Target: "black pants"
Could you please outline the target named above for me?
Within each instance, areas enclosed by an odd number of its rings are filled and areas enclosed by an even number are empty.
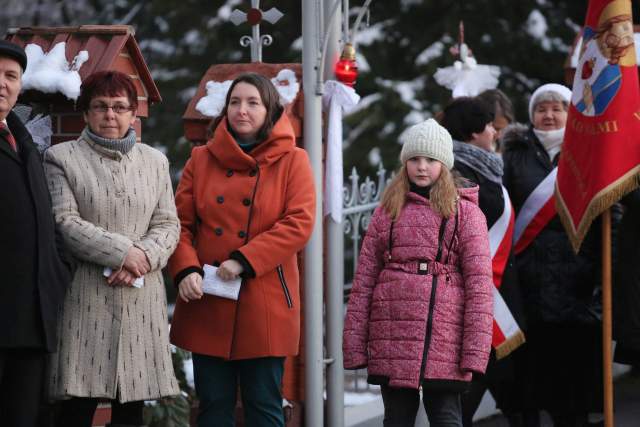
[[[42,350],[26,350],[0,349],[0,424],[15,427],[36,427],[40,405],[42,401],[46,358],[46,353]]]
[[[196,393],[199,399],[199,408],[197,426],[202,427],[235,427],[234,413],[235,409],[238,384],[240,388],[244,412],[244,425],[252,427],[283,427],[285,423],[282,401],[281,387],[284,368],[284,357],[269,357],[229,361],[215,357],[193,353],[194,374]]]
[[[93,419],[99,400],[94,398],[83,398],[75,397],[68,400],[62,401],[60,407],[60,414],[57,425],[60,427],[91,427]],[[112,412],[111,425],[141,426],[143,423],[143,401],[137,401],[120,403],[116,400],[111,400],[111,406]]]
[[[419,407],[419,391],[414,389],[400,388],[394,388],[382,385],[381,389],[384,408],[384,427],[413,427]],[[423,391],[423,402],[429,421],[430,427],[462,427],[462,421],[460,397],[460,393],[450,392]]]

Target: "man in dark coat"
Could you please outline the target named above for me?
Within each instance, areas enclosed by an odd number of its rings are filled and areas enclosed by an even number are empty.
[[[71,277],[70,264],[61,249],[63,240],[56,236],[49,195],[39,154],[26,128],[12,111],[21,88],[21,79],[27,60],[24,50],[17,45],[0,40],[0,238],[2,242],[0,248],[0,424],[14,427],[32,427],[36,425],[45,383],[46,354],[56,349],[56,321],[57,311]]]

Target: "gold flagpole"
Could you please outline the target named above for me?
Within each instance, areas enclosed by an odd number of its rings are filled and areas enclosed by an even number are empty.
[[[605,421],[605,427],[614,427],[613,396],[612,363],[612,277],[611,269],[612,261],[611,220],[611,209],[609,208],[603,212],[602,221],[602,311],[603,318],[602,327],[603,363],[603,396],[604,400],[603,405]]]

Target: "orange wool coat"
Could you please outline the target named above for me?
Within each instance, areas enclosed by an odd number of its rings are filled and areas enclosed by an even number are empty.
[[[269,138],[247,154],[242,151],[227,129],[226,119],[217,128],[213,138],[204,146],[194,148],[184,169],[176,194],[176,203],[181,225],[181,236],[176,250],[168,262],[172,278],[186,269],[226,261],[233,250],[239,250],[253,267],[257,277],[243,280],[238,301],[207,295],[187,303],[178,298],[171,327],[171,343],[193,352],[232,360],[272,356],[294,355],[298,353],[300,329],[300,306],[299,279],[296,253],[304,247],[311,234],[315,217],[315,193],[311,168],[306,151],[295,146],[294,130],[284,113],[274,127]]]

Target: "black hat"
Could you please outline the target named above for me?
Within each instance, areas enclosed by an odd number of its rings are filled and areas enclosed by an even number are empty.
[[[0,56],[9,57],[17,61],[20,65],[23,71],[26,70],[27,62],[27,57],[25,52],[23,48],[14,43],[4,40],[0,40]]]

